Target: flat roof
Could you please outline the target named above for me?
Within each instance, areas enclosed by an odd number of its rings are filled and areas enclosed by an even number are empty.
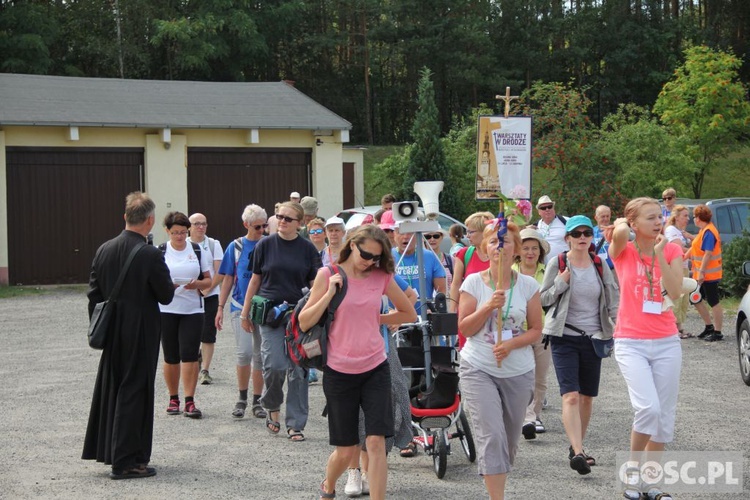
[[[329,110],[286,82],[254,82],[250,83],[140,80],[29,75],[0,73],[0,125],[45,126],[77,126],[166,128],[255,129],[350,130],[351,123]]]

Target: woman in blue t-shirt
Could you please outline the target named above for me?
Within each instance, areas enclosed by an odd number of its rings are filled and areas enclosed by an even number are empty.
[[[255,247],[252,268],[253,274],[248,287],[240,317],[242,328],[251,333],[255,329],[249,317],[252,300],[256,294],[276,305],[286,302],[292,307],[304,296],[304,289],[312,287],[317,271],[321,266],[321,258],[313,244],[297,235],[304,216],[303,206],[295,202],[283,202],[276,215],[278,223],[277,233],[261,240]],[[305,370],[292,363],[285,350],[285,328],[283,323],[278,325],[264,324],[260,326],[263,374],[265,385],[260,402],[267,413],[266,428],[272,434],[278,434],[280,430],[279,416],[281,404],[284,400],[283,386],[286,379],[288,385],[285,420],[288,437],[291,441],[300,442],[305,440],[303,433],[308,417],[308,385]]]

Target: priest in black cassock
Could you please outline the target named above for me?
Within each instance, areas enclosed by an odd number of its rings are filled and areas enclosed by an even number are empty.
[[[141,478],[156,475],[155,469],[148,466],[151,454],[153,429],[155,380],[159,351],[161,327],[159,304],[169,304],[172,300],[175,288],[161,252],[153,246],[146,245],[138,251],[124,279],[117,304],[116,317],[107,339],[99,364],[84,444],[82,458],[96,460],[112,466],[111,479]],[[90,316],[95,305],[108,298],[131,251],[137,245],[144,244],[155,222],[155,204],[145,193],[133,192],[126,197],[125,230],[117,237],[104,243],[97,251],[92,264],[88,295]]]

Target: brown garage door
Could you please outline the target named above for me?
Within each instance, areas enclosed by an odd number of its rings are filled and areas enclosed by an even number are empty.
[[[190,213],[199,212],[205,214],[209,222],[208,235],[218,239],[225,248],[228,242],[244,233],[240,216],[245,206],[251,203],[261,205],[271,217],[276,202],[288,200],[290,191],[299,191],[303,196],[311,194],[311,151],[307,149],[291,149],[275,150],[251,148],[188,148],[188,204]]]
[[[128,193],[142,188],[143,150],[134,148],[35,148],[7,147],[9,281],[13,284],[88,283],[90,266],[96,250],[101,243],[117,235],[123,228],[124,198]]]

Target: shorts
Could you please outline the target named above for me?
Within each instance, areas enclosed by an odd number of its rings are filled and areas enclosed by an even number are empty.
[[[215,324],[215,319],[218,308],[219,298],[218,294],[203,298],[204,302],[204,319],[201,334],[201,342],[204,343],[212,344],[216,343],[217,330]]]
[[[338,372],[328,367],[324,367],[323,387],[328,409],[329,443],[334,446],[353,446],[359,444],[359,408],[364,412],[366,436],[381,436],[390,437],[394,435],[394,418],[391,394],[391,381],[389,363],[385,361],[374,369],[360,374],[349,374]]]
[[[716,306],[720,301],[719,287],[720,279],[715,281],[705,281],[701,284],[700,289],[702,296],[707,303],[712,307]]]
[[[577,392],[582,395],[592,397],[597,397],[601,372],[601,359],[595,353],[591,339],[587,336],[563,335],[559,337],[551,336],[550,341],[553,362],[559,385],[561,395],[572,392]]]
[[[168,364],[178,364],[182,362],[197,362],[199,358],[200,337],[204,314],[200,313],[185,315],[186,314],[161,313],[161,338],[164,361]]]

